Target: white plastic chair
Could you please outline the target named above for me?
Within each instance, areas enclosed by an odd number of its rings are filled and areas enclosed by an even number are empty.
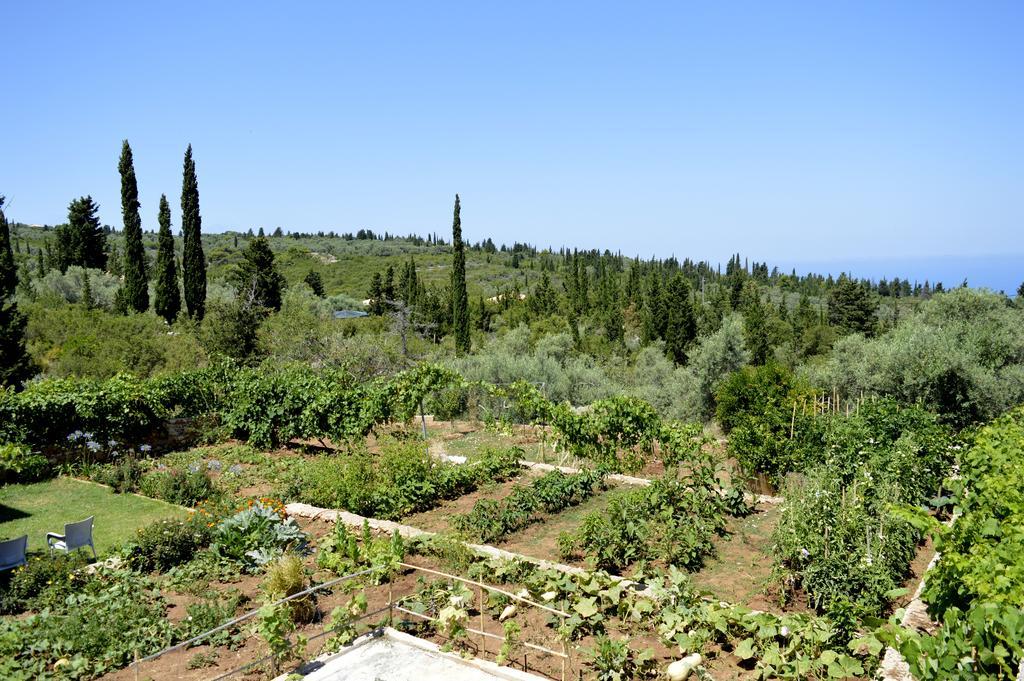
[[[69,553],[79,548],[90,547],[96,560],[97,556],[92,537],[93,515],[86,519],[75,523],[65,524],[65,533],[62,535],[54,533],[48,533],[46,538],[49,551],[57,550]]]
[[[16,538],[0,542],[0,571],[5,571],[27,564],[27,549],[28,535],[23,535]]]

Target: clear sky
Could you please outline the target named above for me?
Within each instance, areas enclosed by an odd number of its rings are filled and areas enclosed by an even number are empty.
[[[597,3],[475,2],[462,3],[8,2],[3,14],[0,192],[9,196],[9,218],[32,223],[63,222],[70,199],[89,193],[100,203],[103,222],[120,227],[118,156],[123,137],[133,144],[145,229],[155,229],[159,193],[168,193],[177,227],[182,157],[187,142],[195,149],[205,230],[277,226],[300,231],[373,229],[403,234],[450,231],[452,195],[461,192],[466,238],[617,249],[623,253],[725,260],[732,251],[781,264],[911,256],[1017,254],[1024,213],[1024,2]]]

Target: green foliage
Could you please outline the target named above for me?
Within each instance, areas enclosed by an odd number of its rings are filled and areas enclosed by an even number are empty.
[[[828,296],[828,320],[831,325],[840,329],[847,333],[859,333],[869,336],[873,335],[877,322],[876,315],[878,303],[865,283],[859,283],[845,276],[840,276],[835,286],[830,289]]]
[[[907,518],[893,512],[893,507],[924,505],[939,489],[952,461],[952,439],[947,428],[938,423],[937,417],[918,407],[903,407],[887,399],[867,403],[851,417],[836,415],[819,417],[822,426],[807,443],[807,448],[824,452],[817,467],[808,470],[805,481],[792,483],[786,491],[786,500],[775,536],[775,552],[781,562],[785,586],[804,588],[812,605],[821,610],[831,610],[839,604],[849,603],[861,613],[881,614],[904,579],[915,554],[921,534]]]
[[[199,469],[183,470],[179,469],[156,470],[146,475],[140,480],[139,489],[142,494],[182,506],[191,507],[202,501],[216,497],[219,493],[212,480],[205,470]]]
[[[318,271],[314,270],[310,270],[310,271],[303,280],[310,288],[314,295],[321,298],[325,297],[325,292],[322,275]]]
[[[645,678],[652,676],[654,672],[653,650],[649,648],[637,653],[630,648],[628,640],[624,639],[617,641],[606,635],[600,634],[594,638],[594,646],[586,652],[590,659],[590,663],[595,673],[595,678],[601,681],[626,681]]]
[[[11,246],[9,225],[3,210],[4,197],[0,195],[0,389],[9,386],[17,387],[30,376],[33,370],[25,345],[26,317],[18,311],[14,298],[17,281],[17,273]]]
[[[219,557],[239,563],[248,571],[255,571],[274,560],[286,551],[302,551],[307,543],[307,537],[292,519],[283,517],[282,513],[260,502],[255,502],[249,507],[221,521],[214,530],[212,549]]]
[[[668,315],[664,338],[666,346],[666,351],[677,364],[685,364],[689,353],[690,347],[696,337],[696,327],[691,300],[691,287],[681,273],[677,273],[668,286],[665,301]]]
[[[987,602],[1019,608],[1024,606],[1024,521],[1024,410],[1018,408],[979,431],[972,447],[962,455],[960,463],[960,479],[951,482],[954,511],[960,513],[950,531],[937,536],[936,549],[942,556],[929,575],[924,594],[932,613],[940,617],[949,608],[956,607],[970,616],[971,604]]]
[[[305,461],[290,472],[285,488],[285,496],[323,507],[340,508],[365,516],[387,519],[397,519],[414,512],[430,509],[442,500],[456,498],[473,490],[479,485],[505,476],[510,472],[509,455],[498,450],[484,453],[478,465],[462,465],[440,462],[430,456],[421,442],[384,442],[381,454],[375,456],[363,449],[358,449],[344,457],[329,457]]]
[[[207,286],[206,262],[202,244],[201,225],[198,185],[191,145],[189,144],[185,153],[183,168],[183,178],[181,199],[182,221],[182,230],[184,242],[182,265],[185,303],[189,315],[195,319],[202,320],[205,314]]]
[[[539,511],[553,514],[586,501],[602,483],[604,475],[601,471],[586,471],[569,475],[555,469],[534,480],[528,487],[516,486],[504,500],[482,499],[476,502],[470,512],[452,517],[451,525],[457,532],[474,540],[486,543],[492,543],[537,521]]]
[[[302,652],[305,648],[306,640],[304,636],[298,634],[293,642],[289,637],[296,629],[289,602],[276,605],[265,605],[260,608],[256,624],[256,632],[266,643],[271,655],[271,672],[275,675],[280,671],[281,665],[291,660],[301,659]]]
[[[145,312],[149,307],[148,280],[148,270],[142,237],[142,225],[139,210],[138,190],[131,149],[128,140],[124,140],[118,167],[121,179],[121,201],[125,247],[123,272],[124,282],[119,293],[120,307],[126,311]]]
[[[282,302],[281,294],[285,284],[285,280],[276,267],[274,255],[265,237],[259,237],[250,241],[243,253],[243,259],[234,273],[232,279],[237,288],[239,298],[246,304],[267,310],[280,311]]]
[[[908,663],[914,678],[923,681],[953,680],[960,681],[1011,679],[1018,675],[1020,661],[1024,656],[1024,616],[1019,605],[981,600],[975,600],[966,612],[955,606],[948,608],[940,619],[941,625],[934,634],[924,634],[890,624],[875,633],[877,638],[897,649]]]
[[[736,457],[747,473],[764,473],[777,483],[787,472],[802,468],[803,449],[789,436],[794,423],[794,405],[807,392],[788,369],[772,361],[761,366],[742,368],[722,382],[717,395],[717,420],[729,434],[729,453]]]
[[[560,540],[560,548],[568,555],[580,549],[598,569],[620,571],[635,563],[662,558],[671,564],[693,569],[699,568],[706,557],[713,554],[712,537],[725,531],[724,501],[715,488],[713,468],[693,468],[683,479],[664,477],[656,479],[649,486],[618,493],[602,511],[588,514],[572,538]]]
[[[32,451],[28,446],[12,443],[2,443],[0,447],[0,482],[7,481],[30,482],[42,479],[50,470],[49,462],[45,457]]]
[[[69,554],[59,554],[55,556],[31,556],[25,565],[6,572],[0,575],[0,614],[15,614],[28,610],[41,610],[49,603],[59,603],[82,581],[76,583],[74,574],[88,562],[84,553],[78,552]]]
[[[216,592],[204,596],[200,601],[189,603],[186,607],[186,618],[177,623],[175,634],[179,639],[188,639],[218,627],[235,618],[238,608],[249,599],[234,589],[224,593]],[[215,647],[226,646],[232,650],[238,648],[248,637],[237,625],[222,630],[201,640],[200,645],[209,645]]]
[[[156,259],[154,311],[169,324],[175,321],[181,308],[181,295],[179,289],[177,265],[173,235],[171,231],[171,221],[170,208],[165,195],[160,197],[158,220],[159,225],[158,244],[158,250]]]
[[[351,597],[345,606],[337,606],[332,610],[329,622],[324,629],[332,635],[324,645],[325,652],[336,652],[356,638],[356,621],[367,612],[367,603],[365,592],[360,592]]]
[[[123,316],[100,309],[40,300],[22,308],[28,312],[28,349],[46,376],[53,378],[70,377],[104,379],[125,371],[142,378],[195,368],[206,363],[205,354],[192,330],[184,325],[178,325],[173,335],[168,334],[168,328],[159,317],[149,313]],[[72,267],[66,278],[71,279],[81,270]],[[101,279],[90,271],[94,284]],[[58,273],[54,271],[47,276],[58,277]]]
[[[331,571],[339,576],[349,574],[370,568],[375,568],[375,572],[366,580],[374,585],[389,581],[399,569],[398,563],[404,559],[406,549],[404,542],[397,530],[390,536],[372,536],[368,523],[364,522],[361,540],[357,538],[342,522],[336,522],[334,531],[321,540],[317,557],[317,566]]]
[[[879,338],[869,339],[853,336],[839,340],[829,360],[824,365],[810,365],[804,371],[815,384],[838,387],[848,395],[885,394],[909,404],[919,402],[956,426],[988,420],[1024,401],[1024,336],[1018,331],[1024,324],[1024,309],[1007,304],[1005,297],[990,292],[968,289],[958,289],[936,296],[921,305],[917,312],[901,320],[899,326]]]
[[[129,566],[142,572],[158,571],[163,572],[192,560],[198,551],[209,544],[213,535],[213,531],[205,517],[199,514],[193,514],[186,520],[168,519],[148,525],[138,530],[135,539],[123,548],[121,553]]]
[[[689,365],[687,370],[692,378],[692,385],[689,389],[695,393],[696,409],[692,417],[708,422],[715,414],[715,396],[723,380],[740,369],[751,360],[743,341],[742,319],[737,315],[733,315],[723,320],[719,329],[709,336],[704,338],[689,355]]]
[[[56,267],[64,274],[71,265],[104,270],[107,264],[106,245],[106,237],[97,215],[98,207],[89,195],[72,201],[68,209],[68,223],[57,227],[55,231],[56,247],[54,255]]]
[[[455,338],[455,348],[457,353],[462,355],[468,354],[470,350],[470,323],[466,282],[466,269],[464,245],[462,238],[459,197],[456,193],[454,211],[452,249],[453,254],[451,282],[452,326]]]
[[[134,572],[101,569],[60,600],[53,600],[49,607],[22,619],[0,618],[0,676],[9,679],[55,678],[59,679],[94,678],[129,664],[137,654],[143,656],[157,651],[172,643],[174,635],[173,625],[165,617],[166,604],[148,579]]]
[[[208,355],[226,357],[239,362],[250,363],[257,361],[261,353],[257,333],[260,325],[266,317],[261,308],[250,304],[240,297],[230,301],[213,300],[204,306],[204,316],[199,335],[200,343]]]

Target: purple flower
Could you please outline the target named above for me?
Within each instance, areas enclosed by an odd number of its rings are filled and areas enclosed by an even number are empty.
[[[148,444],[144,444],[139,447],[140,452],[147,453],[151,451],[152,447]]]
[[[86,442],[86,446],[90,451],[94,452],[98,451],[101,447],[101,445],[94,441],[90,440]]]

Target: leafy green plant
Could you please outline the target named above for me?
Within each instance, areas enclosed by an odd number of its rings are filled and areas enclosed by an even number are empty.
[[[632,650],[626,640],[617,640],[600,633],[595,639],[593,648],[587,651],[596,678],[602,681],[624,681],[645,678],[653,675],[654,665],[653,650],[649,648],[638,653]]]
[[[365,592],[359,592],[351,597],[345,606],[338,606],[333,609],[326,629],[331,635],[324,647],[326,651],[333,652],[350,643],[356,638],[357,632],[356,621],[367,612],[367,602]]]
[[[378,584],[389,581],[399,569],[398,564],[403,560],[405,553],[405,544],[397,529],[391,536],[373,537],[368,522],[364,521],[361,541],[350,531],[345,524],[339,521],[335,525],[334,531],[321,540],[317,557],[317,565],[340,575],[350,574],[371,567],[376,569],[368,578],[369,583]]]
[[[255,627],[257,633],[267,645],[271,658],[270,662],[272,674],[276,675],[280,672],[282,665],[291,660],[301,659],[302,653],[306,646],[306,637],[297,634],[294,641],[289,638],[295,631],[294,620],[288,603],[274,605],[268,604],[260,608]]]
[[[235,618],[237,611],[248,599],[235,589],[224,593],[215,592],[196,602],[188,604],[186,608],[187,617],[176,625],[176,636],[181,639],[188,639],[213,629]],[[225,646],[233,650],[244,643],[246,636],[240,627],[231,627],[220,631],[202,640],[198,645]]]
[[[6,481],[31,482],[42,478],[49,471],[49,463],[46,457],[32,451],[29,446],[13,443],[1,443],[0,448],[0,481]]]
[[[666,477],[655,479],[651,485],[619,493],[613,497],[605,509],[587,515],[571,539],[567,537],[559,540],[560,549],[568,555],[580,549],[598,569],[620,570],[637,562],[663,557],[673,564],[694,568],[699,567],[705,558],[713,552],[712,538],[725,529],[723,500],[714,487],[709,473],[695,469],[688,480]]]
[[[516,656],[521,649],[521,628],[519,624],[513,620],[507,620],[502,624],[503,632],[503,638],[502,643],[496,658],[497,665],[504,665],[511,659]]]
[[[224,520],[216,526],[211,548],[219,556],[239,563],[249,570],[254,570],[270,562],[287,550],[300,551],[307,545],[307,537],[292,519],[283,517],[278,511],[265,505],[260,501]]]

